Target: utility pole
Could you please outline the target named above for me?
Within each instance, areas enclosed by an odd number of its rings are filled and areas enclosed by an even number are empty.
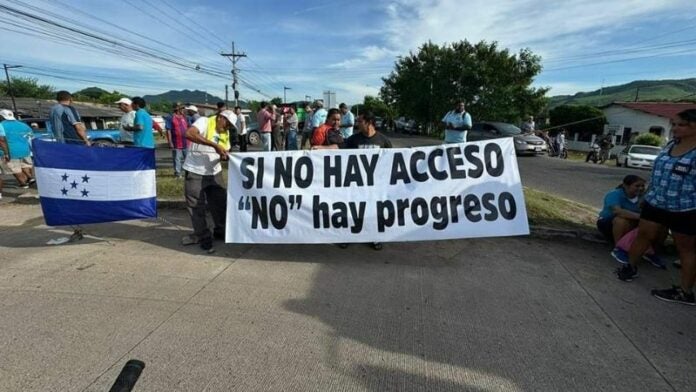
[[[17,111],[17,108],[16,103],[9,76],[8,69],[16,68],[20,68],[21,66],[20,65],[10,66],[6,64],[3,64],[7,82],[7,86],[8,94],[10,95],[13,107],[13,110],[16,115]]]
[[[288,102],[286,100],[286,92],[287,90],[291,90],[291,88],[284,86],[283,88],[284,92],[283,95],[284,95],[283,99],[283,103],[284,103]]]
[[[229,104],[229,96],[228,87],[229,87],[226,83],[225,88],[225,105],[228,106]]]
[[[236,53],[235,48],[234,41],[232,41],[232,53],[221,53],[221,56],[231,58],[232,64],[232,71],[233,81],[232,88],[233,86],[235,106],[238,106],[239,93],[238,88],[238,71],[236,66],[238,59],[244,57],[248,56],[244,53]]]

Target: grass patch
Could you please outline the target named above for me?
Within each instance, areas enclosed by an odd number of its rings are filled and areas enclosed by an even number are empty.
[[[529,188],[525,188],[524,191],[527,211],[530,224],[555,228],[582,229],[590,229],[594,230],[597,216],[597,212],[591,207]]]
[[[165,200],[184,200],[184,179],[182,178],[178,179],[174,177],[174,172],[173,168],[157,168],[156,171],[157,198]],[[226,161],[223,165],[223,185],[227,187],[227,164]]]

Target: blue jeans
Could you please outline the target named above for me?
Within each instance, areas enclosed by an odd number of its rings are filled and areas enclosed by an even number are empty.
[[[298,150],[297,137],[297,130],[295,129],[290,128],[288,131],[286,143],[286,150]]]
[[[262,151],[271,151],[272,145],[272,141],[271,134],[270,132],[268,133],[260,133],[260,136],[262,144]]]
[[[182,166],[186,157],[187,153],[187,149],[173,149],[172,152],[173,164],[174,170],[174,174],[178,177],[182,175]]]

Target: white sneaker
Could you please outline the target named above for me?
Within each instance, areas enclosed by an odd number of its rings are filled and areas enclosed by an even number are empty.
[[[198,244],[200,241],[198,237],[192,234],[191,234],[183,237],[181,241],[182,245],[186,246],[189,245]]]

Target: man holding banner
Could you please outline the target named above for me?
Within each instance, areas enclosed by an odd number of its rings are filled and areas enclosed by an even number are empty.
[[[186,133],[186,137],[191,143],[183,167],[185,171],[185,184],[184,188],[188,211],[192,221],[193,233],[184,237],[182,241],[182,245],[200,244],[201,248],[209,253],[213,252],[213,237],[224,239],[226,208],[226,191],[223,185],[221,161],[228,159],[228,153],[224,147],[206,138],[209,132],[220,131],[224,130],[230,132],[234,128],[237,118],[233,111],[225,110],[218,114],[214,125],[216,129],[209,129],[212,123],[205,117],[201,117],[190,126]],[[211,235],[206,219],[206,212],[209,208],[214,222],[214,230]]]

